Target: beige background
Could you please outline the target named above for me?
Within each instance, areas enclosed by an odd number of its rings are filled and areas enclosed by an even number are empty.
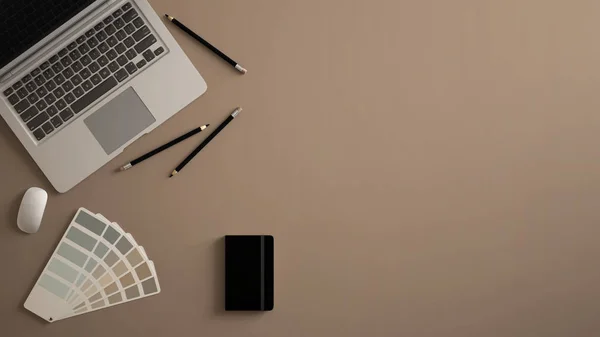
[[[65,195],[52,192],[40,233],[25,236],[15,228],[17,205],[28,186],[52,187],[5,124],[0,121],[0,204],[4,206],[0,221],[0,334],[10,336],[452,336],[520,337],[597,336],[600,326],[600,271],[598,267],[600,223],[600,4],[596,1],[505,0],[501,1],[383,0],[360,1],[286,0],[224,1],[152,0],[157,13],[170,13],[210,40],[250,70],[243,77],[170,24],[171,31],[208,82],[206,94]],[[161,295],[49,325],[23,309],[22,304],[78,206],[84,206],[122,224],[144,246],[156,263],[163,291]],[[222,235],[264,233],[275,236],[275,311],[262,314],[225,313],[222,309]],[[123,163],[203,123],[218,124],[239,104],[246,110],[175,179],[166,179],[169,172],[202,138],[188,141],[126,173],[113,173]]]

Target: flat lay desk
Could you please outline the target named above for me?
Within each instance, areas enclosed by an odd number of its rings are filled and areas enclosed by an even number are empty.
[[[2,336],[129,336],[487,336],[593,336],[600,330],[600,272],[598,268],[600,223],[600,55],[598,7],[594,2],[502,1],[343,1],[233,0],[221,1],[151,0],[158,14],[170,13],[244,65],[249,73],[242,76],[176,27],[164,21],[209,85],[207,93],[66,194],[57,194],[4,122],[0,122],[0,327]],[[50,324],[23,309],[23,302],[79,206],[98,212],[124,225],[151,253],[162,284],[160,295]],[[272,313],[225,313],[223,305],[223,236],[230,234],[267,234],[275,237],[275,304]],[[207,134],[199,135],[127,171],[114,172],[130,160],[206,122],[216,126],[239,104],[245,111],[173,179],[167,175]],[[17,231],[15,220],[20,199],[29,186],[40,186],[51,193],[40,232],[30,236]]]

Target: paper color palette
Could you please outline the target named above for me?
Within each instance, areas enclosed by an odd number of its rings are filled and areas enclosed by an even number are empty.
[[[63,236],[49,261],[24,304],[25,308],[46,320],[51,322],[153,295],[160,293],[160,287],[153,262],[149,259],[143,247],[139,246],[130,233],[125,232],[117,223],[111,222],[99,214],[94,214],[83,208],[80,208]]]

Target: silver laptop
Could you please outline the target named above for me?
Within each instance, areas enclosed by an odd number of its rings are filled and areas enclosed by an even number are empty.
[[[206,91],[206,83],[168,31],[159,17],[145,0],[1,0],[0,6],[0,114],[59,193],[66,192],[116,156],[140,136],[151,131]]]

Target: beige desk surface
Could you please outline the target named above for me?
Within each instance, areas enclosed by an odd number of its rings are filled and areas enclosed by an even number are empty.
[[[210,85],[206,94],[65,195],[51,193],[41,232],[30,236],[17,231],[15,221],[20,198],[30,185],[53,189],[3,121],[0,125],[0,204],[4,206],[0,219],[0,334],[4,336],[346,336],[443,336],[530,337],[596,336],[599,330],[600,292],[600,45],[599,4],[593,1],[422,1],[229,0],[225,1],[152,0],[156,12],[172,14],[216,44],[250,70],[242,77],[173,26],[168,27]],[[23,309],[22,304],[78,206],[84,206],[122,224],[144,246],[156,263],[163,289],[161,295],[49,325]],[[219,239],[226,234],[254,234],[268,233],[275,236],[275,311],[262,314],[238,314],[223,312],[223,252]],[[118,166],[203,122],[217,125],[238,104],[246,110],[174,180],[166,175],[200,141],[197,137],[124,174],[113,173]]]

